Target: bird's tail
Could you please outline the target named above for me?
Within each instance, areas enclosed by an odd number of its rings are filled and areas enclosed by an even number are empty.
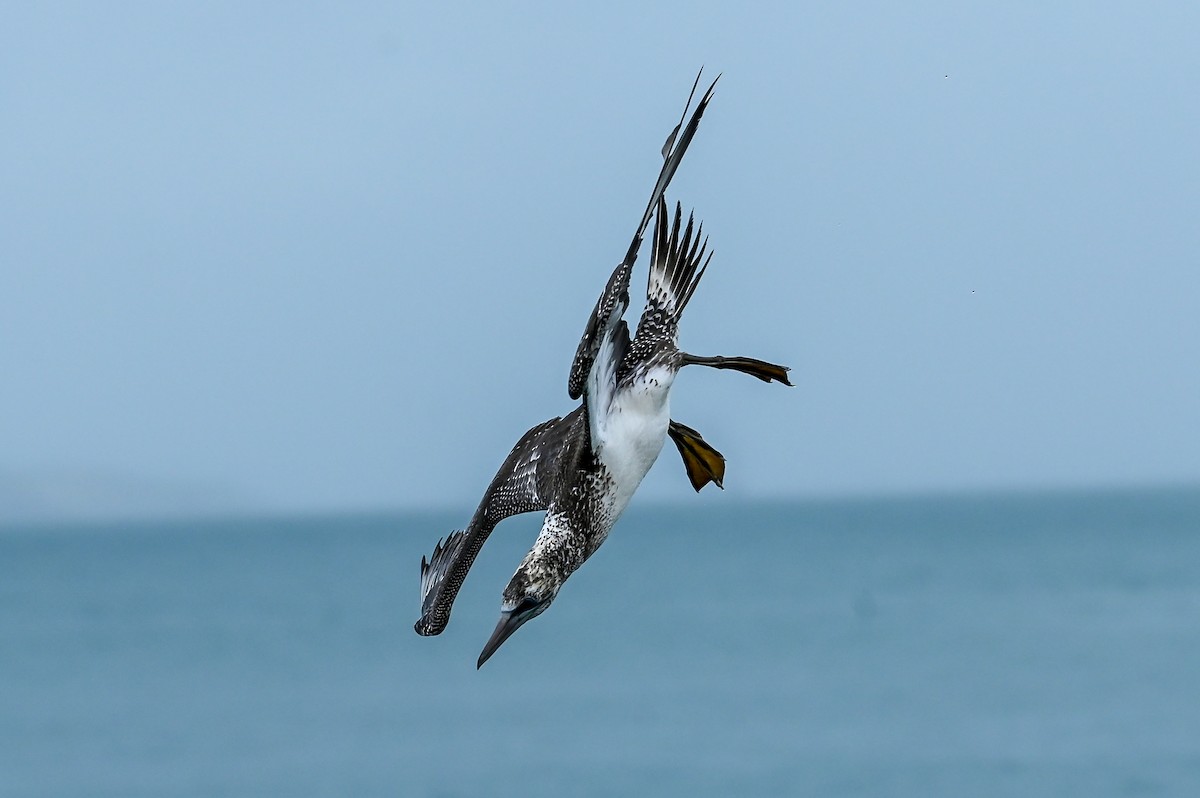
[[[682,207],[677,203],[672,222],[668,223],[667,203],[661,198],[656,218],[652,257],[647,286],[647,311],[650,316],[661,315],[656,321],[666,324],[677,323],[712,258],[712,253],[707,252],[707,238],[703,237],[702,226],[695,224],[694,215],[690,215],[685,228],[682,223]]]

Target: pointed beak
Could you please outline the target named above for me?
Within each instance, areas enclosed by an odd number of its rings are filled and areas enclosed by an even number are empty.
[[[500,619],[493,632],[483,649],[477,664],[477,669],[481,667],[496,651],[530,616],[522,614],[507,612],[502,612]]]

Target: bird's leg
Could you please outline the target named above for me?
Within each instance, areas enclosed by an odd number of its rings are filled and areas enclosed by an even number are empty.
[[[710,481],[723,489],[723,481],[725,470],[725,459],[717,450],[710,445],[693,429],[672,420],[669,423],[668,433],[676,445],[684,462],[689,479],[697,493]]]
[[[777,381],[788,386],[792,385],[787,376],[790,368],[747,357],[725,357],[721,356],[705,357],[696,356],[681,352],[682,366],[693,365],[702,365],[720,369],[731,369],[748,374],[766,382]]]

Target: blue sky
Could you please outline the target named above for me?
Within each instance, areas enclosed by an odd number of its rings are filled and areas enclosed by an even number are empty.
[[[148,492],[208,505],[294,511],[438,505],[470,508],[513,442],[529,425],[570,410],[565,375],[590,306],[628,242],[658,168],[658,153],[700,65],[725,76],[670,195],[703,218],[716,256],[683,321],[682,345],[699,354],[753,355],[793,365],[796,389],[767,386],[736,374],[689,369],[676,384],[672,415],[699,430],[729,458],[726,494],[694,498],[670,448],[643,486],[647,498],[716,501],[774,496],[1200,481],[1200,223],[1200,107],[1194,100],[1200,8],[1186,3],[1099,10],[1091,4],[758,5],[749,10],[706,4],[485,8],[472,4],[350,4],[314,9],[282,4],[117,4],[28,4],[8,10],[0,39],[0,375],[0,495],[80,496]]]

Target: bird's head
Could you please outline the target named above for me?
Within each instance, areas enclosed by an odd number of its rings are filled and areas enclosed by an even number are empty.
[[[525,623],[545,611],[553,601],[563,581],[556,569],[548,567],[533,557],[527,557],[518,569],[504,591],[500,619],[479,658],[477,668],[481,667],[510,636]]]

